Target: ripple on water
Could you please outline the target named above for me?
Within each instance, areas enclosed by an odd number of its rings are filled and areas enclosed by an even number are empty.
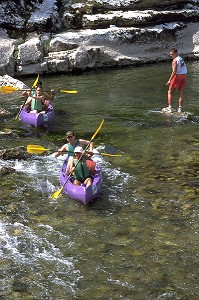
[[[61,296],[65,297],[74,295],[74,289],[79,277],[79,273],[74,266],[75,260],[71,254],[73,245],[67,236],[53,230],[51,226],[46,226],[42,224],[38,224],[34,230],[20,223],[9,224],[4,222],[0,222],[0,232],[1,236],[0,245],[0,257],[2,261],[1,266],[1,275],[3,278],[0,289],[6,295],[11,290],[13,285],[17,285],[19,291],[27,292],[31,286],[32,295],[41,299],[45,296],[55,299],[63,299]],[[52,238],[56,238],[56,246],[51,242]]]
[[[28,188],[44,194],[53,192],[56,188],[55,184],[59,183],[59,175],[60,169],[64,159],[62,156],[59,160],[51,156],[45,157],[43,156],[39,157],[35,155],[31,157],[31,160],[24,161],[24,160],[9,162],[10,163],[6,163],[14,168],[14,169],[22,174],[25,174],[30,180],[26,181],[26,189],[28,186]]]

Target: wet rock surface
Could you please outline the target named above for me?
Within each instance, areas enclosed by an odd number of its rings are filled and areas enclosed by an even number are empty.
[[[25,147],[21,146],[23,147],[18,147],[7,149],[0,149],[0,159],[6,160],[17,159],[25,159],[31,156],[27,153],[27,152],[25,148]]]
[[[16,170],[14,168],[2,166],[0,164],[0,176],[4,176],[14,172]]]
[[[0,108],[0,118],[10,115],[10,112],[4,109],[5,108]]]

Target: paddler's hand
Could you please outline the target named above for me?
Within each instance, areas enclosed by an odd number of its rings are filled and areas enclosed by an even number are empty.
[[[86,154],[88,157],[92,157],[94,154],[92,150],[88,150],[90,151],[86,151]]]

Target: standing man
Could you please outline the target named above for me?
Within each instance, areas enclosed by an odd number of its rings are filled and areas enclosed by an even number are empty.
[[[178,112],[182,112],[182,106],[184,101],[183,92],[184,89],[186,84],[186,79],[187,69],[184,60],[178,54],[178,52],[176,48],[172,48],[169,54],[171,58],[172,56],[173,61],[172,62],[172,72],[170,77],[166,85],[169,86],[168,93],[168,107],[162,110],[169,112],[172,112],[172,96],[174,91],[178,89],[179,97],[179,103]]]

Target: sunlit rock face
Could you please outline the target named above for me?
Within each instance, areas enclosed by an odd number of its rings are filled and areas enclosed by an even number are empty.
[[[199,53],[199,0],[190,1],[158,0],[106,0],[84,1],[46,0],[20,1],[1,1],[0,6],[0,75],[8,74],[14,76],[43,73],[65,73],[74,71],[107,67],[116,67],[168,60],[168,52],[171,47],[177,47],[180,53],[189,58],[198,59]]]

